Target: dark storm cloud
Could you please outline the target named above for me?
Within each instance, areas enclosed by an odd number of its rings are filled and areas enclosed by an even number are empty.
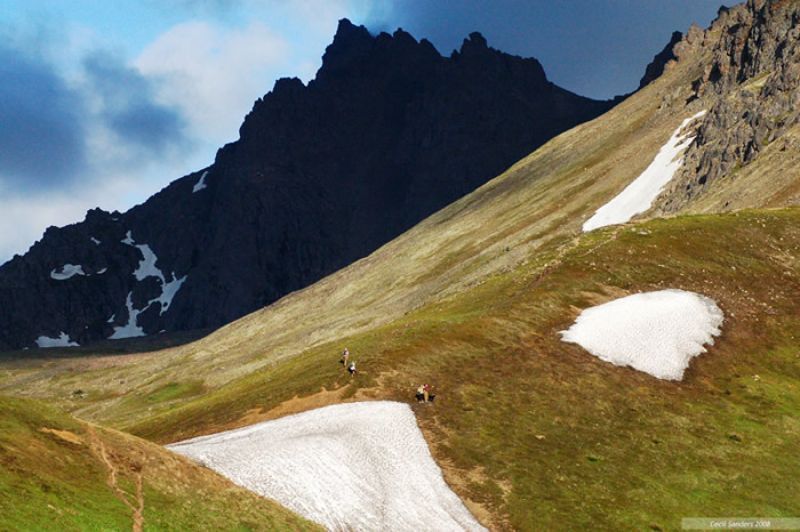
[[[457,2],[422,0],[390,0],[391,10],[375,9],[364,22],[368,27],[401,26],[418,38],[427,37],[445,56],[460,45],[465,36],[476,30],[484,34],[491,46],[510,53],[535,57],[541,61],[550,79],[566,88],[588,96],[603,98],[635,90],[648,62],[668,43],[673,30],[685,31],[693,21],[706,27],[716,14],[720,0],[559,0],[464,0]]]
[[[84,61],[84,67],[92,90],[100,98],[101,104],[100,116],[104,123],[119,139],[133,148],[137,148],[153,154],[162,154],[168,149],[185,147],[188,142],[185,133],[185,120],[178,110],[156,102],[152,81],[142,75],[137,71],[128,67],[114,55],[104,52],[96,52],[87,56]]]
[[[169,150],[186,148],[190,145],[185,132],[185,122],[179,111],[155,102],[152,82],[108,53],[96,52],[86,57],[84,63],[88,84],[75,87],[67,83],[51,64],[40,56],[27,54],[4,43],[0,43],[0,167],[0,187],[8,192],[23,193],[69,185],[81,178],[92,179],[91,157],[87,150],[87,139],[96,128],[104,126],[113,133],[121,154],[161,156]],[[99,110],[89,105],[89,101],[100,101]]]
[[[37,57],[28,57],[19,51],[0,43],[0,124],[0,174],[3,184],[15,190],[27,190],[70,180],[77,176],[86,167],[86,148],[84,139],[86,126],[86,111],[84,98],[77,92],[69,87],[47,62]]]

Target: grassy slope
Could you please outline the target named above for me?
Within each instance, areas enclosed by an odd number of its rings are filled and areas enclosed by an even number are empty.
[[[316,527],[274,503],[235,486],[209,470],[198,466],[153,444],[121,433],[92,426],[36,402],[24,399],[0,397],[0,528],[4,530],[123,530],[132,528],[135,512],[140,509],[144,530],[310,530]],[[111,466],[115,472],[114,481],[110,480]]]
[[[685,86],[698,74],[691,65],[673,70],[672,77],[630,98],[602,118],[575,128],[555,139],[480,189],[436,214],[366,258],[308,288],[233,323],[195,343],[159,352],[118,356],[80,356],[64,359],[31,359],[0,364],[0,390],[51,400],[82,418],[123,427],[194,399],[190,392],[169,401],[152,401],[152,396],[168,386],[182,386],[197,393],[213,390],[308,350],[351,335],[380,328],[425,305],[430,305],[482,283],[488,276],[517,267],[574,238],[586,218],[639,174],[681,121],[703,107],[699,101],[690,109],[659,109],[662,90],[677,91],[683,103]]]
[[[800,209],[675,218],[592,233],[551,257],[552,262],[523,265],[448,301],[411,314],[391,325],[346,339],[366,372],[351,383],[331,356],[339,344],[321,346],[272,369],[259,371],[174,411],[130,428],[155,440],[170,440],[277,415],[272,409],[296,395],[310,395],[324,387],[341,393],[321,394],[320,403],[368,397],[409,400],[416,382],[433,381],[441,394],[433,408],[417,408],[420,422],[449,480],[477,513],[496,526],[569,528],[592,525],[607,528],[678,527],[680,515],[798,515],[800,505],[792,487],[800,469],[796,456],[800,443],[800,300]],[[633,370],[611,366],[558,339],[557,331],[566,328],[581,308],[627,293],[666,287],[694,290],[715,298],[727,315],[723,336],[710,353],[695,360],[682,383],[663,382]],[[297,401],[297,410],[310,406]]]

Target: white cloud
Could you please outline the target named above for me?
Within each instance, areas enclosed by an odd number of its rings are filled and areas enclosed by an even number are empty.
[[[297,76],[307,81],[313,77],[340,18],[347,17],[360,24],[385,0],[246,0],[226,2],[198,0],[209,6],[193,14],[208,14],[210,7],[227,11],[211,20],[186,20],[167,29],[143,47],[128,40],[128,36],[107,32],[87,21],[66,20],[53,16],[54,22],[38,30],[33,37],[21,34],[8,40],[34,47],[47,57],[68,86],[81,94],[87,106],[81,120],[87,124],[83,133],[86,155],[85,165],[72,182],[61,180],[26,191],[9,175],[0,175],[0,256],[0,264],[16,253],[24,253],[49,225],[61,226],[79,221],[91,207],[123,211],[144,200],[171,181],[211,163],[218,147],[237,138],[239,126],[256,99],[267,93],[280,76]],[[98,51],[109,51],[119,59],[119,70],[133,76],[139,74],[152,92],[153,103],[180,111],[191,144],[164,144],[168,149],[143,151],[139,145],[119,138],[101,118],[105,103],[86,71],[86,57]],[[162,16],[161,4],[147,16]],[[134,47],[141,50],[137,55],[126,52]],[[192,7],[195,0],[186,0],[187,7]],[[46,38],[34,38],[41,32]]]
[[[0,211],[3,215],[0,225],[0,265],[16,254],[24,254],[35,241],[40,239],[45,229],[50,226],[62,226],[82,221],[87,210],[98,206],[109,211],[118,210],[123,211],[144,200],[169,182],[185,173],[182,168],[188,165],[197,169],[205,164],[202,157],[197,157],[189,162],[185,160],[171,160],[141,161],[141,166],[109,166],[105,169],[98,163],[88,172],[85,179],[70,186],[43,189],[32,192],[18,193],[3,186],[3,179],[0,175]],[[110,143],[98,141],[94,146],[110,146]]]
[[[23,196],[11,197],[3,196],[0,200],[0,211],[5,219],[13,222],[5,225],[0,233],[0,263],[10,258],[16,253],[22,254],[27,251],[34,242],[42,237],[42,233],[45,228],[51,226],[61,226],[81,220],[87,208],[86,203],[82,198],[66,193],[47,193],[35,196]]]
[[[203,21],[192,21],[179,24],[162,34],[135,59],[134,64],[144,75],[161,79],[158,97],[163,103],[180,108],[188,119],[194,135],[208,141],[223,142],[233,140],[244,116],[251,108],[254,100],[269,90],[278,70],[285,65],[290,47],[284,39],[260,22],[253,22],[241,29],[219,27]]]

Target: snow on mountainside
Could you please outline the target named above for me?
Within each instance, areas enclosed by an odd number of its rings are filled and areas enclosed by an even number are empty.
[[[208,174],[207,170],[202,173],[202,174],[197,182],[194,186],[191,193],[195,193],[207,188],[207,184],[206,184],[205,180]]]
[[[645,212],[651,208],[655,200],[683,163],[683,158],[679,156],[694,140],[695,136],[686,131],[687,126],[697,119],[705,115],[706,111],[701,111],[682,122],[656,156],[645,171],[632,182],[618,195],[602,207],[588,220],[583,224],[582,231],[590,231],[604,226],[628,222],[635,216]]]
[[[661,379],[681,380],[691,358],[705,352],[704,344],[713,344],[713,337],[719,335],[724,316],[714,301],[699,294],[674,289],[632,295],[584,310],[569,329],[561,332],[564,341],[578,344],[597,357],[616,365],[627,365]]]
[[[54,338],[51,338],[47,336],[41,336],[36,339],[36,345],[40,348],[65,347],[71,347],[78,346],[77,342],[73,342],[67,334],[62,331],[59,336]]]
[[[187,276],[179,278],[172,272],[171,276],[172,280],[168,281],[163,273],[156,265],[158,258],[148,244],[136,244],[129,230],[121,243],[138,249],[142,257],[133,275],[137,281],[143,281],[150,277],[157,279],[160,290],[160,294],[146,302],[144,309],[140,310],[134,308],[132,300],[133,292],[129,292],[126,301],[126,308],[128,316],[128,323],[115,327],[110,339],[119,339],[144,336],[145,332],[138,322],[138,315],[151,307],[157,309],[160,316],[168,310],[174,298],[186,280]]]
[[[330,530],[385,530],[415,532],[421,530],[449,531],[484,530],[445,483],[407,404],[388,402],[365,402],[335,405],[227,432],[202,437],[170,445],[170,449],[193,459],[227,477],[238,484],[277,501],[301,515],[322,524]]]
[[[59,269],[53,269],[50,274],[50,277],[55,280],[67,280],[71,278],[76,275],[80,275],[82,276],[86,275],[81,265],[65,264]]]

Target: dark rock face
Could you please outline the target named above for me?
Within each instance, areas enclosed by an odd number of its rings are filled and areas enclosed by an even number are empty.
[[[703,32],[695,28],[675,48],[679,57],[697,55],[708,58],[703,76],[693,82],[694,99],[702,98],[712,103],[700,127],[695,141],[686,152],[685,161],[664,198],[662,211],[673,213],[714,187],[718,180],[735,175],[737,169],[753,162],[767,145],[779,139],[800,120],[800,2],[785,0],[749,0],[745,5],[720,9],[718,17],[709,29]]]
[[[257,101],[241,127],[239,140],[220,149],[213,166],[177,180],[146,202],[123,214],[91,210],[83,222],[59,229],[52,228],[25,254],[0,267],[0,349],[35,347],[37,339],[62,337],[81,344],[112,337],[217,327],[300,289],[364,256],[429,215],[491,179],[558,133],[601,114],[612,105],[580,97],[550,83],[538,61],[506,55],[488,47],[483,37],[474,32],[451,57],[442,57],[427,40],[417,41],[404,31],[375,36],[343,19],[315,79],[306,86],[297,79],[278,80],[272,92]],[[67,265],[80,265],[83,273],[66,277]]]
[[[644,76],[640,79],[639,89],[641,89],[662,75],[668,62],[677,59],[673,51],[674,46],[682,40],[683,36],[682,32],[674,31],[669,42],[664,49],[654,56],[653,60],[646,68]]]

